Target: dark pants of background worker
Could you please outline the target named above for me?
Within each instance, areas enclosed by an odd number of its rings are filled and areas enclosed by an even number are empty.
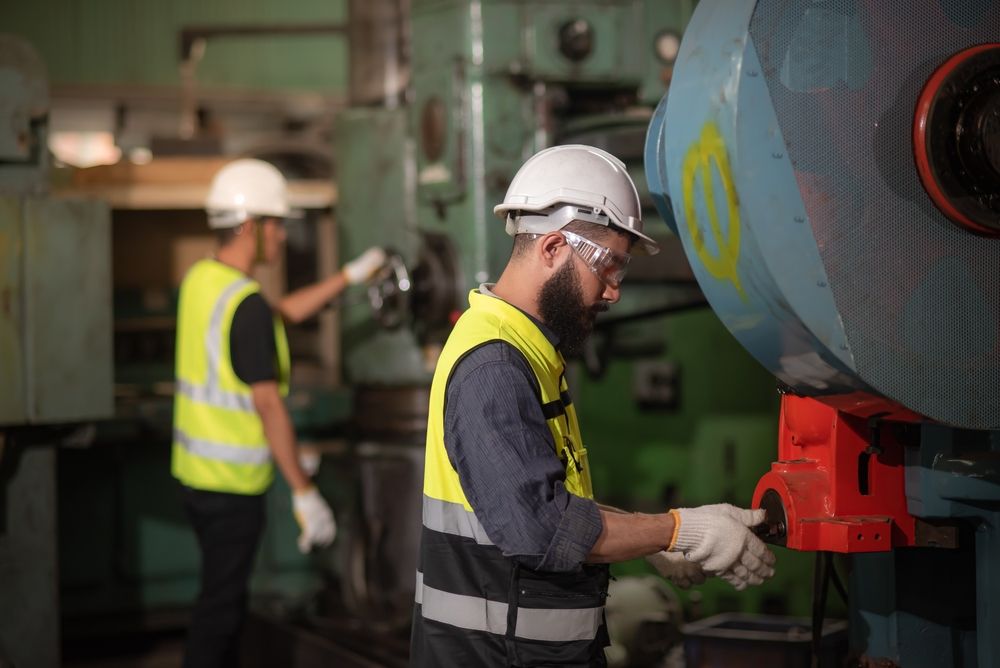
[[[195,530],[201,553],[201,587],[188,635],[184,663],[184,668],[210,668],[239,666],[239,636],[246,615],[249,580],[265,520],[264,495],[249,496],[201,491],[184,487],[182,493],[185,510]]]

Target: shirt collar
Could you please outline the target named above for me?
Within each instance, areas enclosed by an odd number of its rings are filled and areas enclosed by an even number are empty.
[[[544,323],[516,306],[510,304],[528,318],[541,332],[548,341],[557,349],[560,341],[559,337]],[[482,283],[479,288],[479,292],[484,295],[498,299],[502,299],[491,290],[495,285],[495,283]]]

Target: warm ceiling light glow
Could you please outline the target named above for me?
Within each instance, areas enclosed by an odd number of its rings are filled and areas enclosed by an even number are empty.
[[[121,149],[115,145],[113,133],[104,131],[84,132],[65,131],[53,133],[49,139],[49,148],[59,161],[66,164],[81,168],[118,163],[121,157]]]

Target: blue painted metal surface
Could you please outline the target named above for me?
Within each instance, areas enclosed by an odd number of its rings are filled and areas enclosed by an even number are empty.
[[[906,549],[888,553],[853,556],[851,588],[853,644],[870,657],[888,657],[902,666],[922,668],[1000,665],[1000,609],[1000,466],[1000,432],[967,432],[932,424],[921,425],[920,447],[906,450],[906,492],[909,511],[917,517],[941,520],[950,525],[965,525],[967,530],[959,533],[955,549]]]
[[[702,0],[685,32],[669,95],[658,106],[648,130],[645,157],[648,186],[661,216],[682,240],[698,281],[716,313],[743,346],[796,393],[819,398],[858,391],[885,396],[932,420],[921,426],[919,445],[907,451],[906,488],[909,511],[917,517],[970,527],[953,550],[918,548],[855,556],[852,577],[852,644],[856,652],[908,666],[1000,666],[1000,474],[1000,349],[1000,242],[973,236],[949,223],[927,198],[915,173],[910,138],[915,100],[932,71],[951,54],[1000,35],[1000,1],[948,0],[900,5],[854,1]]]
[[[851,355],[812,233],[756,54],[747,30],[756,2],[702,3],[685,32],[670,93],[658,107],[647,136],[646,163],[650,189],[659,209],[672,208],[669,224],[680,235],[698,281],[717,314],[739,341],[785,384],[806,395],[868,389],[855,375]]]
[[[927,198],[916,175],[910,140],[915,102],[925,80],[948,55],[1000,33],[1000,3],[943,2],[897,11],[887,5],[838,0],[823,3],[705,0],[699,6],[685,33],[669,93],[650,122],[645,156],[649,188],[663,218],[681,238],[703,291],[726,326],[755,357],[796,393],[818,397],[861,391],[885,396],[914,411],[953,427],[1000,429],[1000,241],[976,237],[949,223]]]
[[[907,452],[906,483],[908,507],[911,513],[920,517],[945,518],[958,518],[974,526],[973,545],[959,545],[960,549],[975,550],[975,614],[978,628],[983,630],[978,636],[978,658],[980,667],[1000,665],[1000,588],[1000,462],[1000,430],[990,433],[962,432],[937,425],[927,424],[922,427],[921,448]]]

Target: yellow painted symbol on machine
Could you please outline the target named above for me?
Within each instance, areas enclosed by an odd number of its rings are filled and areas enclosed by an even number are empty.
[[[746,294],[741,284],[737,269],[740,251],[740,226],[739,203],[733,180],[733,176],[724,141],[714,121],[707,121],[698,139],[691,144],[685,156],[682,168],[682,182],[684,214],[695,252],[704,265],[709,274],[718,279],[731,282],[742,299],[746,301]],[[695,198],[695,186],[699,179],[708,229],[718,250],[717,256],[706,245],[705,232],[700,224]],[[723,232],[715,196],[714,170],[724,190],[728,223]]]

